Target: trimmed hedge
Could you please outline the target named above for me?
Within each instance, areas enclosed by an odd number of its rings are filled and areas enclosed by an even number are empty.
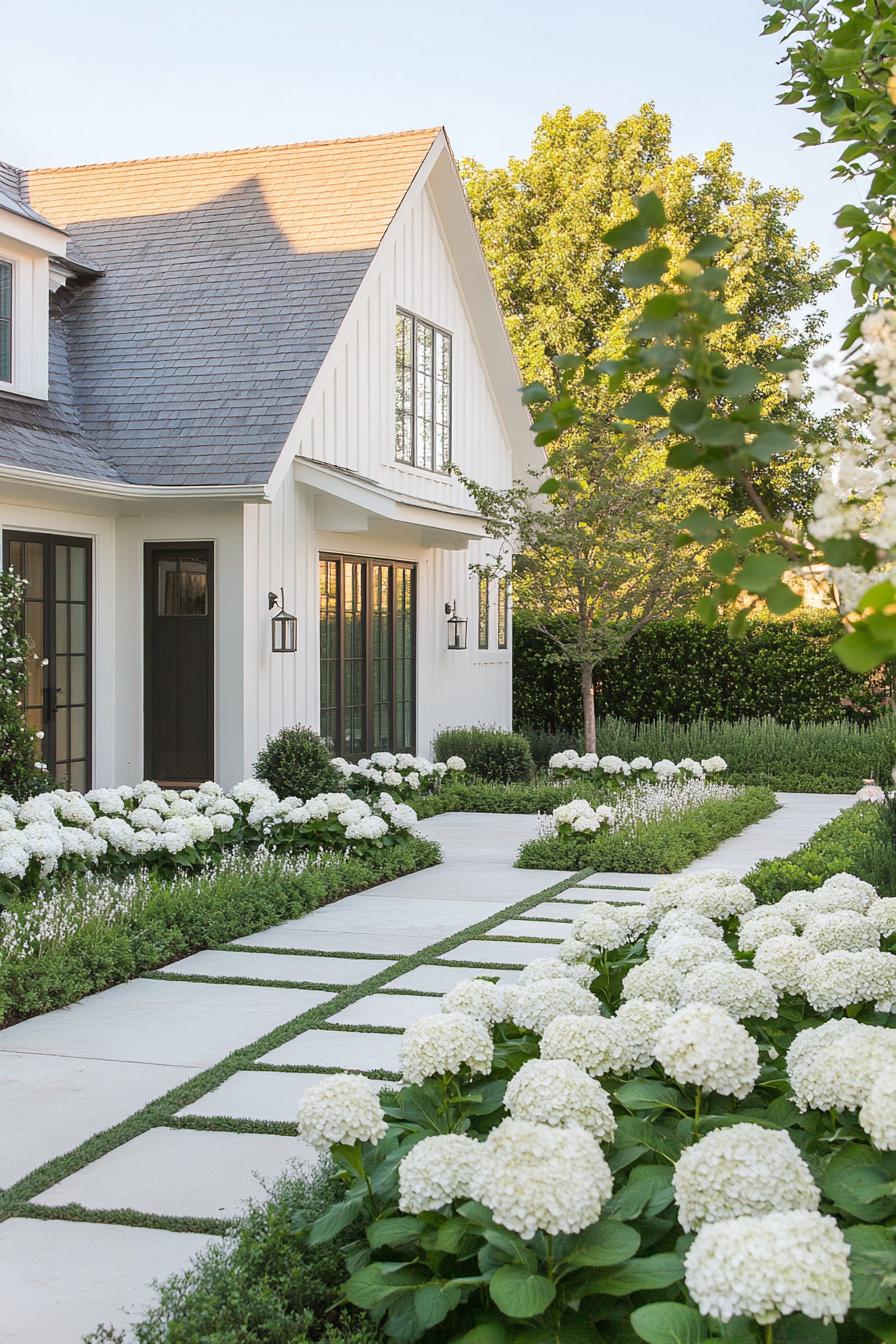
[[[679,618],[650,623],[635,634],[621,654],[596,677],[596,708],[599,716],[612,715],[635,723],[663,717],[682,723],[701,716],[723,721],[769,716],[785,723],[827,722],[848,716],[862,721],[881,711],[893,693],[896,666],[862,676],[848,671],[832,651],[832,644],[843,632],[837,615],[805,611],[801,616],[751,621],[742,637],[732,638],[725,626],[707,627],[695,618]],[[515,725],[551,731],[581,732],[581,702],[578,667],[558,661],[551,642],[523,611],[515,616],[513,675]],[[554,624],[561,628],[566,618],[556,618]]]
[[[319,735],[312,729],[301,724],[281,729],[277,734],[268,737],[256,760],[254,771],[257,778],[265,782],[282,798],[294,796],[304,800],[319,793],[339,791],[344,782],[339,772],[331,763],[330,751]]]
[[[783,858],[761,861],[743,880],[754,892],[760,904],[775,902],[791,890],[812,890],[835,873],[848,872],[874,885],[881,896],[896,896],[896,850],[885,812],[880,804],[865,803],[852,806],[819,830],[806,844]]]
[[[887,778],[896,760],[896,715],[890,713],[865,726],[843,721],[820,724],[787,725],[771,719],[747,719],[732,723],[699,719],[684,725],[661,719],[637,725],[618,718],[604,718],[598,725],[598,748],[602,754],[615,754],[627,759],[642,754],[654,759],[666,757],[676,760],[689,756],[699,760],[718,753],[729,763],[725,782],[766,786],[783,791],[856,793],[865,778],[878,774]],[[560,733],[555,736],[540,732],[532,737],[533,756],[543,766],[552,752],[581,744],[574,734]]]
[[[272,857],[264,864],[233,864],[200,876],[171,879],[150,879],[151,894],[128,919],[113,925],[96,920],[81,927],[66,943],[46,948],[39,955],[0,961],[0,1027],[72,1003],[88,994],[122,982],[198,950],[216,946],[283,921],[296,918],[336,899],[440,862],[440,849],[433,842],[411,837],[367,859],[324,856],[296,874]]]
[[[677,872],[696,859],[712,852],[721,842],[738,834],[747,826],[771,814],[777,807],[773,792],[762,788],[746,788],[734,800],[715,799],[705,802],[682,815],[642,824],[630,830],[597,832],[594,836],[580,835],[561,837],[554,835],[537,838],[522,846],[516,862],[517,867],[572,870],[588,867],[602,872],[664,873]]]
[[[450,756],[457,755],[464,759],[468,773],[481,779],[497,783],[525,782],[534,775],[534,765],[527,740],[519,734],[498,728],[482,726],[444,728],[437,734],[433,744],[434,757],[445,762]]]
[[[444,786],[437,794],[426,796],[414,801],[414,806],[420,819],[449,812],[532,814],[548,812],[562,803],[583,797],[594,805],[603,802],[612,802],[614,794],[606,785],[583,776],[579,781],[559,783],[542,782],[498,784],[463,777]]]

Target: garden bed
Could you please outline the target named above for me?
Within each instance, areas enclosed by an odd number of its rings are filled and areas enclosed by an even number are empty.
[[[27,1017],[58,1008],[199,950],[213,947],[308,912],[344,896],[440,862],[441,854],[436,843],[406,835],[390,847],[359,856],[349,853],[324,853],[316,857],[234,851],[204,872],[173,877],[133,874],[125,878],[91,876],[59,887],[45,904],[30,907],[35,916],[33,939],[20,939],[21,950],[0,960],[0,1025],[6,1026]]]
[[[517,860],[518,867],[572,870],[588,867],[603,872],[671,873],[678,871],[694,860],[711,852],[721,842],[738,834],[747,826],[771,814],[778,805],[770,789],[748,787],[738,790],[734,798],[712,798],[679,815],[666,817],[614,831],[602,830],[592,834],[546,834],[523,845]]]

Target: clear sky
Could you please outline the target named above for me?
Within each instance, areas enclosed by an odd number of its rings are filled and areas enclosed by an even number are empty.
[[[458,155],[473,155],[491,166],[525,152],[540,114],[563,105],[598,108],[614,121],[651,99],[672,117],[676,150],[700,152],[724,139],[734,143],[738,167],[764,181],[800,187],[805,197],[796,221],[802,239],[818,241],[826,257],[837,247],[832,215],[846,197],[828,177],[833,155],[822,149],[799,150],[791,136],[805,124],[799,111],[775,106],[780,50],[775,39],[761,39],[762,0],[564,0],[454,0],[454,4],[395,0],[161,0],[139,6],[128,0],[35,0],[9,7],[3,22],[3,96],[0,117],[0,158],[31,168],[357,135],[444,124]],[[846,314],[840,298],[828,305],[839,322]]]

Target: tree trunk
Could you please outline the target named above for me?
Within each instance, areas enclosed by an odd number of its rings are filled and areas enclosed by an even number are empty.
[[[581,664],[581,688],[583,712],[585,748],[586,753],[596,752],[596,725],[593,677],[594,664],[589,662]]]

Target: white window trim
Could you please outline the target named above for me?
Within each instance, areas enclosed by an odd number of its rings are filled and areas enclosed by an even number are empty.
[[[48,257],[0,237],[0,259],[13,265],[12,283],[11,382],[0,381],[0,391],[37,400],[48,400],[49,286]]]

